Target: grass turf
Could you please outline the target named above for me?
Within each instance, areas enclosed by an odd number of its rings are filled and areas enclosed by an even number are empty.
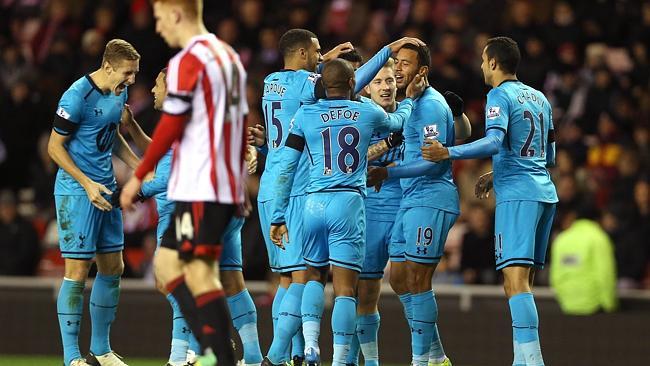
[[[62,356],[37,356],[15,355],[0,355],[0,366],[62,366]],[[159,359],[128,358],[128,362],[129,366],[164,366],[167,360]]]

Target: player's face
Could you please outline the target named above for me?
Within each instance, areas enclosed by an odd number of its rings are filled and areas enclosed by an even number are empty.
[[[109,75],[113,91],[115,95],[119,95],[129,86],[135,83],[135,77],[139,70],[139,60],[122,60],[115,66],[109,65]]]
[[[312,43],[307,52],[307,67],[309,71],[315,72],[318,64],[322,62],[323,58],[321,52],[321,48],[319,42],[317,38],[312,38]]]
[[[491,63],[487,56],[486,51],[487,47],[485,47],[482,53],[482,59],[481,68],[484,78],[484,80],[485,84],[489,86],[492,85],[492,71],[490,65]],[[491,61],[494,62],[494,60]]]
[[[366,88],[372,100],[383,108],[387,109],[393,106],[395,102],[397,88],[395,78],[395,73],[393,69],[388,67],[383,67]]]
[[[165,73],[160,72],[155,80],[155,84],[151,91],[154,97],[154,109],[158,110],[162,110],[162,106],[167,93],[166,86]]]
[[[180,18],[180,12],[171,4],[159,1],[154,3],[154,15],[156,22],[156,31],[170,47],[179,47],[179,41],[174,28]]]
[[[395,76],[397,88],[401,90],[405,89],[419,71],[419,64],[416,50],[401,48],[396,56],[395,69]]]

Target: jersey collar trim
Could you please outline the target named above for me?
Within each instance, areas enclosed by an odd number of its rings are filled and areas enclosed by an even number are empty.
[[[519,82],[519,80],[517,79],[508,79],[503,81],[496,87],[499,87],[504,84],[508,82]]]
[[[94,89],[99,93],[102,95],[104,95],[103,91],[100,89],[92,79],[89,74],[86,74],[85,76],[87,80],[93,88]]]

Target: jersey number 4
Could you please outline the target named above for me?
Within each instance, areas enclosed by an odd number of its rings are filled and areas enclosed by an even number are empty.
[[[530,121],[530,130],[525,142],[520,151],[520,156],[525,157],[535,157],[535,149],[531,147],[535,133],[536,127],[533,114],[530,111],[526,110],[524,112],[524,119]],[[539,136],[540,138],[540,156],[543,157],[545,156],[544,126],[544,120],[543,115],[541,112],[538,117],[540,125],[540,132]]]
[[[339,130],[336,139],[336,143],[338,143],[339,151],[336,157],[338,169],[345,174],[351,174],[357,170],[360,160],[360,155],[357,149],[360,139],[360,133],[355,127],[347,126]],[[333,166],[332,153],[331,128],[329,127],[321,132],[323,142],[324,166],[323,175],[331,175]],[[352,160],[350,164],[346,163],[349,155]]]

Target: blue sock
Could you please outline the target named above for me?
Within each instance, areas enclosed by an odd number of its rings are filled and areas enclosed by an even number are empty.
[[[333,359],[332,366],[340,366],[345,365],[351,341],[355,333],[356,325],[356,298],[345,296],[336,296],[331,321],[333,336]]]
[[[272,316],[274,335],[276,329],[278,318],[278,314],[280,306],[287,291],[287,288],[281,287],[283,286],[278,286],[276,293],[273,300],[272,307]]]
[[[432,342],[434,327],[437,320],[437,307],[432,290],[412,295],[412,305],[411,303],[413,317],[412,322],[412,331],[411,335],[412,343],[412,351],[413,365],[422,365],[426,366],[428,364],[430,347]]]
[[[345,363],[348,365],[352,364],[359,365],[359,354],[360,350],[359,331],[359,317],[357,317],[356,322],[355,334],[353,336],[351,341],[349,350],[347,358]]]
[[[244,289],[243,291],[233,296],[227,298],[227,302],[234,327],[238,332],[242,341],[244,362],[247,364],[252,364],[261,363],[263,359],[260,348],[257,327],[257,312],[252,298],[247,289]]]
[[[524,292],[511,297],[509,302],[512,320],[512,324],[517,342],[528,366],[544,366],[538,334],[538,316],[532,292]]]
[[[92,289],[90,299],[90,311],[92,328],[91,335],[90,351],[96,355],[102,355],[111,352],[110,341],[109,342],[110,327],[115,318],[119,298],[120,290],[119,286],[120,282],[120,275],[105,275],[97,273]]]
[[[180,362],[186,360],[187,351],[189,347],[189,337],[192,332],[185,320],[178,304],[174,297],[170,293],[166,297],[172,308],[172,334],[171,349],[169,359],[170,362]]]
[[[301,312],[300,313],[303,294],[305,288],[305,284],[293,283],[289,287],[279,308],[277,325],[273,340],[267,356],[273,364],[278,364],[284,361],[288,361],[287,356],[291,340],[294,336],[300,327],[302,319]]]
[[[380,317],[379,313],[374,313],[366,315],[357,318],[357,325],[356,332],[364,357],[364,364],[367,366],[379,366],[378,353],[378,332],[380,325]]]
[[[446,357],[439,333],[437,324],[434,325],[431,347],[429,355],[429,359],[430,363],[442,363]],[[434,297],[435,300],[435,294]],[[436,305],[437,308],[437,302]]]
[[[65,365],[69,365],[69,363],[75,359],[82,358],[79,348],[78,341],[78,337],[83,310],[83,291],[85,286],[85,282],[74,281],[69,279],[64,278],[59,291],[57,299],[57,312],[62,340],[64,360]]]
[[[513,348],[514,352],[513,362],[512,366],[526,366],[526,361],[517,341],[515,331],[513,327]]]
[[[413,316],[411,304],[412,304],[411,294],[409,293],[404,293],[406,294],[398,295],[398,297],[402,304],[404,309],[404,313],[410,329],[412,328],[412,320]]]
[[[304,354],[305,342],[304,337],[302,331],[302,316],[299,320],[299,327],[291,341],[292,347],[291,355],[300,357],[304,359]]]
[[[320,333],[320,328],[324,305],[324,287],[319,281],[309,281],[305,286],[303,294],[303,299],[301,307],[302,323],[305,344],[305,348],[313,348],[318,349],[318,340]]]
[[[202,354],[202,349],[200,343],[196,337],[193,332],[191,332],[189,338],[189,350],[193,351],[195,354],[200,355]]]

